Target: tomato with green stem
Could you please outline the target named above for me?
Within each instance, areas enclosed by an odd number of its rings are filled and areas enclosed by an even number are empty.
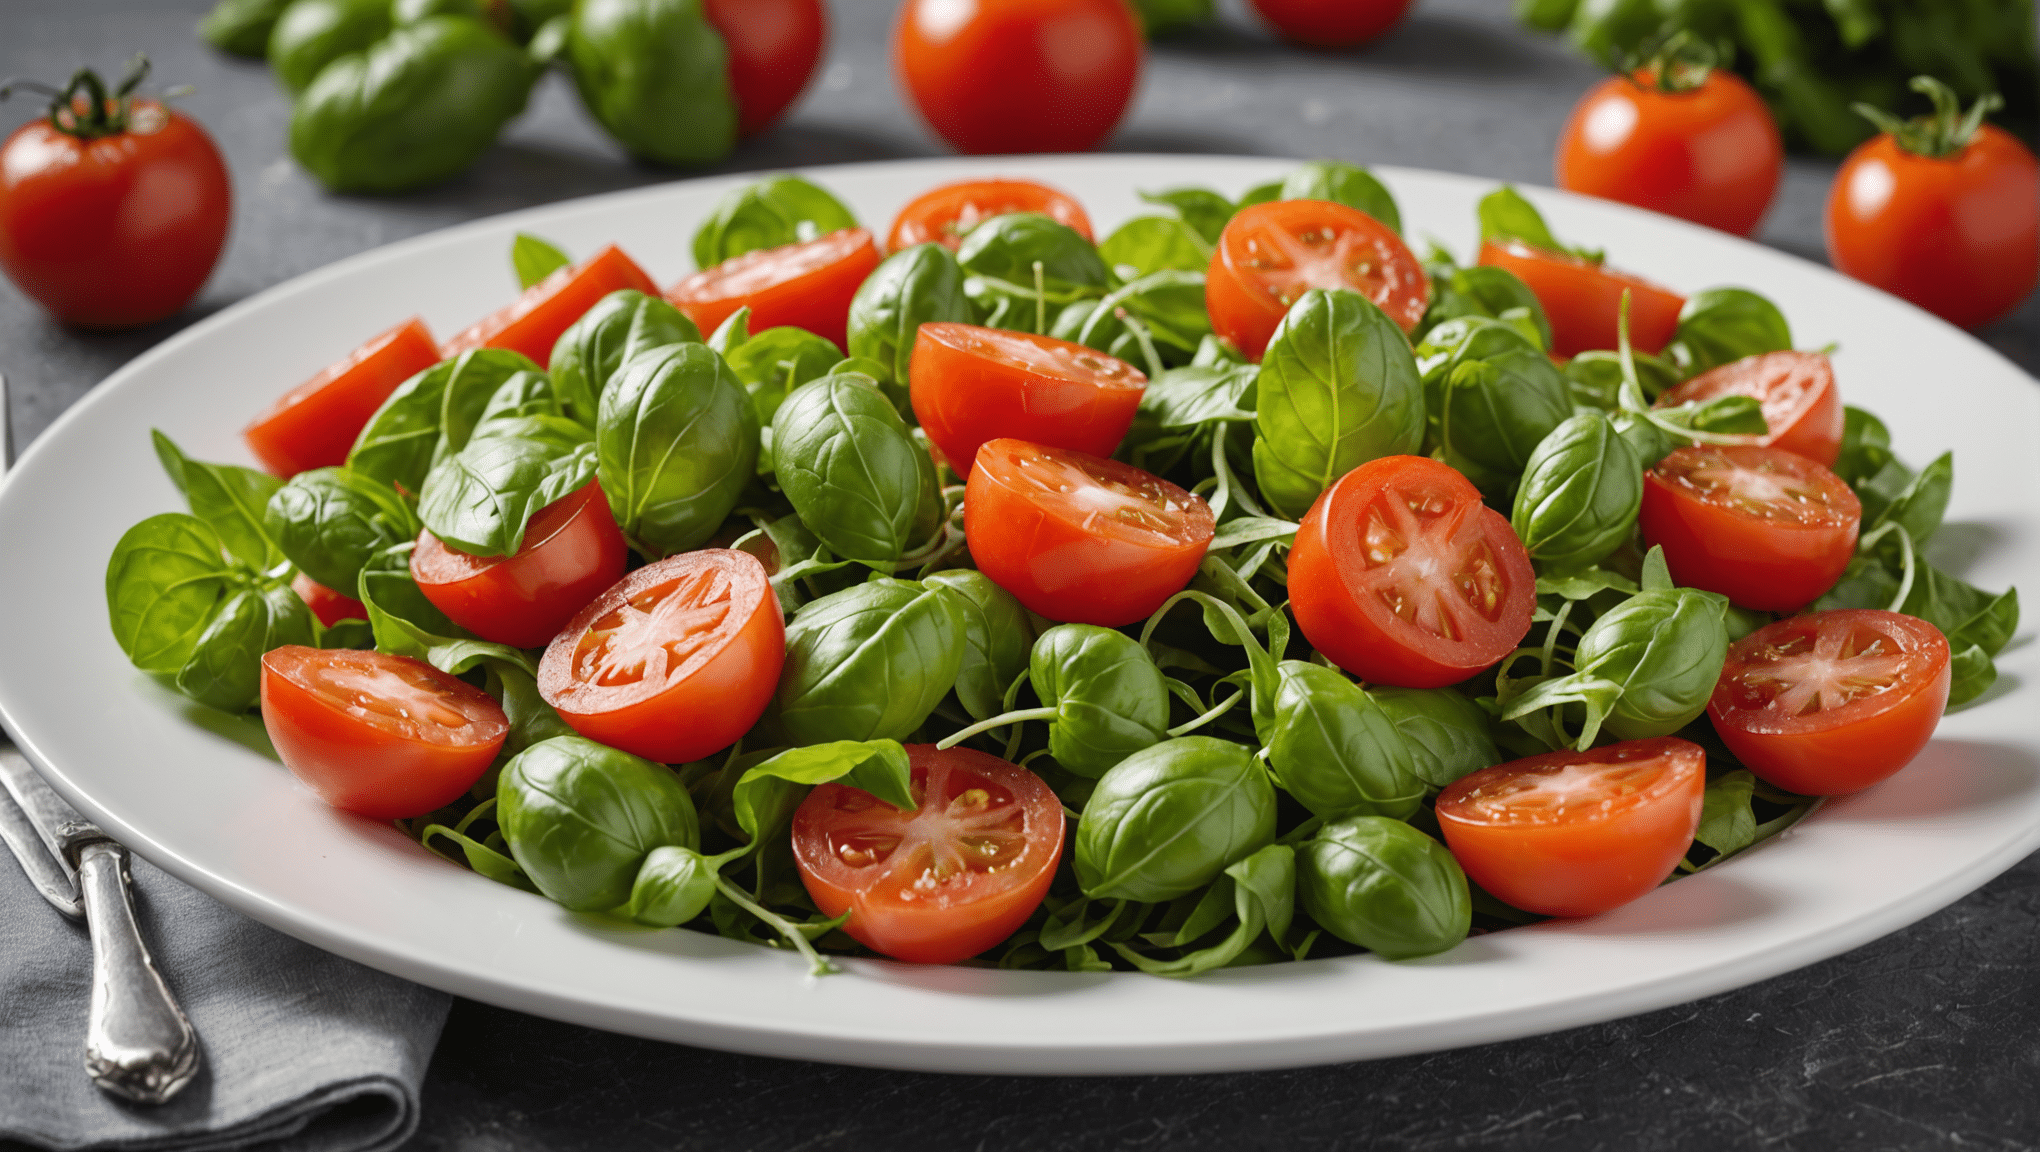
[[[798,327],[832,341],[840,350],[847,348],[848,312],[856,291],[882,260],[872,235],[864,229],[845,229],[803,242],[747,252],[685,278],[668,290],[664,297],[706,333],[712,333],[739,308],[751,308],[750,327],[753,332],[781,326]]]
[[[1430,285],[1421,263],[1392,229],[1357,209],[1327,200],[1270,201],[1241,210],[1227,223],[1214,250],[1206,281],[1206,301],[1214,333],[1257,362],[1290,306],[1311,289],[1346,289],[1359,293],[1380,307],[1407,334],[1415,329],[1429,305]]]
[[[937,451],[960,476],[968,476],[982,444],[997,438],[1013,438],[1099,456],[1111,456],[1130,427],[1149,379],[1144,373],[1121,359],[1080,344],[1041,335],[948,322],[930,322],[919,327],[910,362],[910,402],[917,419]]]
[[[1795,612],[1825,593],[1841,576],[1853,554],[1861,521],[1861,503],[1847,484],[1819,462],[1781,448],[1750,445],[1693,445],[1673,451],[1647,471],[1638,522],[1647,545],[1661,546],[1672,578],[1680,585],[1725,594],[1737,607],[1776,612]]]
[[[449,548],[428,530],[421,532],[409,561],[410,572],[427,599],[455,623],[482,638],[524,649],[549,643],[583,607],[624,575],[629,550],[598,481],[592,481],[578,490],[533,514],[517,552],[509,556],[479,556]]]
[[[440,362],[439,348],[421,319],[414,317],[382,333],[284,395],[243,430],[243,438],[267,471],[285,478],[314,468],[343,465],[361,430],[388,397],[406,380]]]
[[[1009,213],[1030,212],[1044,214],[1091,240],[1094,236],[1088,216],[1078,201],[1057,190],[1030,180],[995,179],[955,183],[934,189],[908,203],[895,218],[887,242],[888,249],[895,252],[919,243],[935,242],[955,251],[966,234],[981,221]]]

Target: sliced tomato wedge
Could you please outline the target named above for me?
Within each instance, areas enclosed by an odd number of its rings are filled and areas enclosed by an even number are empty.
[[[528,649],[549,643],[576,613],[624,574],[629,551],[598,482],[591,481],[581,489],[543,508],[531,518],[520,550],[512,556],[477,556],[449,548],[428,531],[421,532],[410,560],[410,571],[425,596],[455,623],[484,639]]]
[[[1615,349],[1618,344],[1618,322],[1623,291],[1630,292],[1630,335],[1633,349],[1654,355],[1673,339],[1685,298],[1669,290],[1642,279],[1572,255],[1510,241],[1505,243],[1483,242],[1478,263],[1500,267],[1516,275],[1532,290],[1545,310],[1553,332],[1553,356],[1566,359],[1583,351]]]
[[[300,572],[292,580],[292,588],[313,612],[323,626],[330,627],[345,619],[368,619],[365,604],[317,582]]]
[[[1257,362],[1289,307],[1310,289],[1352,289],[1375,303],[1408,334],[1421,321],[1429,303],[1429,280],[1422,265],[1394,231],[1361,211],[1330,201],[1294,200],[1256,204],[1237,213],[1223,230],[1207,273],[1206,298],[1214,332]]]
[[[755,724],[776,690],[785,655],[783,615],[762,564],[752,554],[720,548],[678,554],[636,570],[584,607],[547,647],[537,676],[540,693],[576,731],[589,738],[655,761],[678,763],[701,759],[733,743]]]
[[[962,746],[938,751],[933,745],[908,745],[916,810],[905,813],[861,790],[836,783],[819,784],[796,810],[792,825],[793,851],[805,888],[825,917],[851,912],[843,931],[874,950],[897,959],[922,963],[950,963],[982,953],[1012,934],[1027,920],[1046,894],[1061,854],[1066,822],[1060,801],[1037,775],[1007,761]]]
[[[1645,542],[1662,547],[1671,574],[1678,584],[1721,593],[1741,607],[1774,612],[1794,612],[1824,594],[1843,573],[1855,549],[1862,508],[1853,490],[1830,470],[1807,457],[1775,447],[1695,445],[1675,450],[1647,472],[1639,520]]]
[[[1530,629],[1535,608],[1535,575],[1525,548],[1505,518],[1483,505],[1479,490],[1455,469],[1429,458],[1394,455],[1356,467],[1318,497],[1302,521],[1289,560],[1289,590],[1297,623],[1313,647],[1365,681],[1417,688],[1439,687],[1465,680],[1510,653]]]
[[[372,339],[282,397],[244,429],[242,435],[264,468],[283,478],[314,468],[341,465],[368,420],[401,383],[439,362],[439,349],[424,322],[415,316]]]
[[[1047,215],[1091,240],[1094,236],[1088,216],[1077,201],[1056,189],[1028,180],[993,179],[944,185],[919,196],[900,211],[892,226],[886,247],[894,252],[919,243],[936,242],[952,250],[959,248],[965,234],[985,219],[1008,213],[1031,212]]]
[[[804,242],[748,252],[686,278],[667,291],[666,298],[708,335],[740,308],[751,307],[750,330],[756,332],[775,326],[796,326],[833,341],[839,349],[847,347],[847,320],[850,303],[857,289],[882,260],[872,235],[864,229],[845,229]]]
[[[1215,532],[1215,520],[1206,501],[1159,477],[1114,460],[1014,439],[997,439],[983,445],[970,472],[965,495],[965,528],[970,551],[980,570],[1034,612],[1051,620],[1115,627],[1146,619],[1194,576]]]
[[[1845,609],[1792,617],[1769,625],[1733,644],[1708,711],[1717,732],[1736,757],[1764,780],[1790,791],[1811,795],[1834,795],[1858,791],[1897,773],[1925,747],[1945,710],[1952,679],[1950,645],[1938,628],[1915,617],[1874,609]]]
[[[1146,375],[1125,361],[1080,344],[1039,335],[941,321],[920,325],[910,364],[910,403],[932,444],[959,475],[967,475],[982,443],[1003,436],[1102,456],[1111,456],[1131,425],[1148,381]]]
[[[521,352],[542,367],[549,367],[550,354],[560,335],[606,294],[628,288],[655,296],[658,290],[648,275],[615,245],[609,245],[581,265],[560,269],[523,292],[516,301],[479,321],[450,340],[442,352],[446,359],[479,347],[503,348]]]
[[[1586,751],[1560,751],[1481,769],[1448,786],[1438,797],[1436,813],[1447,844],[1470,878],[1494,896],[1522,910],[1558,917],[1589,916],[1612,909],[1648,893],[1670,874],[1689,848],[1700,821],[1705,787],[1705,752],[1700,746],[1675,737],[1622,742]]]
[[[260,700],[266,730],[284,765],[320,798],[335,807],[377,819],[413,818],[446,806],[467,792],[489,767],[509,732],[503,709],[488,694],[419,660],[371,651],[287,645],[263,655]]]
[[[1675,386],[1659,398],[1656,407],[1672,407],[1692,401],[1704,402],[1726,396],[1747,396],[1759,401],[1769,432],[1741,438],[1741,442],[1789,450],[1831,468],[1839,457],[1844,427],[1844,408],[1828,356],[1817,352],[1780,351],[1755,355],[1720,366]]]

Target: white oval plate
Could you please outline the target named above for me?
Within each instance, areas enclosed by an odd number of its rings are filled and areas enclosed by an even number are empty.
[[[445,337],[513,294],[506,250],[516,230],[535,231],[582,255],[616,240],[666,284],[684,274],[693,226],[734,177],[686,182],[553,205],[467,224],[348,259],[265,292],[184,331],[108,379],[38,440],[0,492],[0,718],[63,794],[144,857],[254,918],[344,956],[456,994],[599,1028],[746,1052],[927,1070],[1027,1073],[1184,1072],[1286,1066],[1417,1052],[1523,1036],[1659,1008],[1753,982],[1836,954],[1915,921],[1978,887],[2040,845],[2040,738],[2028,692],[2010,692],[2040,669],[2026,635],[2001,658],[2002,681],[1987,703],[1949,718],[1916,764],[1870,792],[1831,803],[1775,842],[1604,916],[1486,935],[1429,960],[1392,964],[1367,956],[1225,971],[1191,981],[850,961],[846,974],[810,981],[795,956],[686,931],[642,931],[577,915],[442,862],[389,827],[327,809],[260,751],[259,726],[192,707],[130,669],[107,629],[100,577],[116,538],[136,520],[180,505],[148,446],[148,429],[160,427],[200,459],[248,460],[237,430],[278,393],[414,311]],[[1979,342],[1914,308],[1809,263],[1726,235],[1606,202],[1533,189],[1559,235],[1613,252],[1616,262],[1681,290],[1745,283],[1779,302],[1803,348],[1839,342],[1836,365],[1847,399],[1884,415],[1903,455],[1916,464],[1958,447],[1958,483],[1940,543],[1981,586],[2040,585],[2040,395],[2032,380]],[[1063,157],[905,162],[825,168],[815,175],[878,227],[911,197],[944,181],[991,173],[1039,176],[1077,195],[1103,231],[1143,209],[1134,191],[1204,183],[1234,194],[1290,168],[1282,161],[1201,157]],[[1414,240],[1438,237],[1469,255],[1485,180],[1385,169]]]

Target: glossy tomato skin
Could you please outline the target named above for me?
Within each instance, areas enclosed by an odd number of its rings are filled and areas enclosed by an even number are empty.
[[[1820,352],[1785,351],[1757,354],[1715,368],[1683,382],[1664,393],[1654,405],[1661,408],[1733,395],[1748,396],[1759,400],[1769,432],[1740,438],[1740,442],[1785,449],[1832,468],[1840,454],[1845,420],[1844,406],[1828,357]]]
[[[908,0],[900,5],[894,40],[895,71],[929,127],[960,151],[972,154],[1086,151],[1099,145],[1119,123],[1137,87],[1146,48],[1138,20],[1125,0]]]
[[[1504,902],[1527,911],[1558,917],[1584,917],[1607,911],[1648,893],[1670,874],[1689,848],[1700,819],[1705,787],[1705,752],[1700,746],[1670,736],[1615,744],[1582,752],[1565,750],[1478,770],[1447,787],[1437,799],[1437,816],[1447,844],[1471,879]],[[1540,790],[1536,783],[1560,778],[1556,792]]]
[[[548,644],[581,609],[623,575],[629,551],[598,482],[593,481],[533,515],[518,553],[508,557],[473,556],[447,547],[427,530],[420,533],[409,568],[424,595],[455,623],[482,638],[524,649]]]
[[[1961,327],[1976,327],[2003,317],[2028,296],[2040,278],[2040,163],[2017,137],[1986,123],[1966,148],[1946,158],[1931,158],[1902,149],[1890,135],[1882,134],[1859,146],[1844,162],[1831,187],[1826,216],[1827,251],[1832,264],[1845,274],[1899,296]]]
[[[537,682],[540,694],[577,733],[657,762],[678,763],[701,759],[731,745],[755,724],[776,691],[785,656],[784,617],[763,565],[747,552],[705,549],[674,555],[634,571],[585,606],[557,635],[542,658]],[[619,654],[611,644],[639,644]],[[651,665],[663,664],[663,672],[654,676]],[[677,669],[669,662],[685,653]]]
[[[1414,0],[1249,0],[1261,17],[1288,39],[1315,47],[1342,48],[1366,43],[1382,36],[1400,22]]]
[[[317,582],[299,572],[292,580],[292,588],[313,612],[322,625],[329,628],[346,619],[368,620],[366,608],[361,602]]]
[[[910,362],[910,403],[934,447],[959,475],[968,475],[982,445],[995,438],[1011,438],[1108,457],[1117,447],[1131,425],[1147,383],[1147,376],[1124,361],[1082,345],[1045,336],[935,321],[920,326]]]
[[[1773,623],[1733,644],[1708,712],[1717,733],[1738,759],[1769,784],[1806,795],[1836,795],[1859,791],[1896,774],[1926,746],[1945,711],[1952,678],[1949,641],[1932,625],[1914,617],[1872,609],[1845,609],[1793,617]]]
[[[820,0],[703,0],[704,16],[723,38],[727,47],[730,84],[738,106],[740,136],[751,137],[769,128],[803,93],[825,49],[828,33],[826,10]]]
[[[522,353],[542,367],[548,367],[551,352],[560,335],[601,298],[616,290],[633,289],[655,296],[658,288],[638,265],[612,243],[581,265],[561,269],[524,291],[518,299],[450,339],[441,355],[448,359],[475,348],[504,348]]]
[[[1422,319],[1429,304],[1429,280],[1422,265],[1393,230],[1357,209],[1329,201],[1293,200],[1256,204],[1236,213],[1223,230],[1207,272],[1206,299],[1214,331],[1251,360],[1258,361],[1289,307],[1310,288],[1355,290],[1375,303],[1408,334]]]
[[[931,745],[907,745],[918,810],[906,814],[862,791],[832,782],[817,786],[795,812],[792,827],[793,853],[807,891],[825,917],[851,912],[843,930],[870,948],[901,961],[949,964],[979,954],[1008,937],[1024,923],[1046,895],[1061,854],[1066,824],[1059,799],[1037,775],[1011,763],[962,746],[940,751]],[[940,877],[926,864],[939,855],[954,864]],[[882,847],[895,836],[898,847]]]
[[[1012,439],[998,439],[981,446],[967,481],[964,524],[971,555],[981,571],[1036,613],[1053,621],[1118,627],[1146,619],[1194,576],[1216,529],[1207,502],[1165,480],[1117,461]]]
[[[1045,185],[1026,180],[992,179],[946,185],[921,195],[904,207],[894,220],[886,245],[893,253],[919,243],[934,242],[956,251],[965,235],[974,225],[994,216],[1017,212],[1034,212],[1049,216],[1090,240],[1094,239],[1091,223],[1082,206],[1071,197]]]
[[[421,319],[414,317],[372,339],[282,397],[243,430],[243,437],[266,470],[285,478],[313,468],[343,465],[362,428],[399,385],[440,361],[438,347]]]
[[[832,341],[841,349],[847,347],[847,321],[850,304],[858,288],[882,260],[874,239],[866,229],[846,229],[805,242],[746,253],[687,277],[668,290],[665,298],[692,320],[704,334],[711,334],[731,315],[747,305],[752,311],[748,326],[753,333],[777,326],[796,326]]]
[[[0,147],[0,268],[22,291],[63,323],[94,329],[125,328],[154,322],[176,313],[195,297],[215,266],[228,234],[232,197],[228,172],[210,136],[192,119],[150,100],[135,100],[128,130],[86,141],[57,129],[45,115],[19,127]]]
[[[1416,688],[1441,687],[1467,679],[1513,651],[1530,628],[1535,608],[1535,576],[1528,554],[1506,518],[1483,505],[1478,488],[1451,467],[1428,458],[1394,455],[1360,465],[1323,492],[1304,517],[1291,552],[1288,587],[1297,624],[1312,645],[1344,669],[1369,682]],[[1453,618],[1449,637],[1438,625],[1448,603]],[[1412,608],[1408,617],[1388,606],[1391,595]],[[1385,551],[1394,552],[1386,564],[1371,558]]]
[[[413,658],[352,649],[318,649],[290,644],[263,656],[260,699],[265,728],[284,765],[327,804],[379,820],[420,816],[451,803],[467,792],[490,766],[508,733],[507,719],[494,698],[459,679]],[[376,704],[363,706],[364,695]]]
[[[1588,92],[1575,107],[1561,135],[1555,162],[1557,184],[1568,190],[1624,202],[1744,236],[1754,233],[1776,193],[1784,167],[1782,138],[1767,106],[1750,85],[1732,72],[1715,67],[1695,89],[1673,92],[1661,91],[1651,70],[1607,78]]]
[[[1670,573],[1677,584],[1722,593],[1738,606],[1762,611],[1793,612],[1816,600],[1839,580],[1854,550],[1861,519],[1861,503],[1844,482],[1819,463],[1776,447],[1695,445],[1675,450],[1646,472],[1639,522],[1646,544],[1662,546]],[[1782,485],[1792,494],[1781,500],[1766,499]]]
[[[1673,339],[1685,298],[1658,285],[1564,253],[1553,252],[1510,241],[1505,243],[1483,242],[1478,263],[1507,269],[1525,282],[1542,304],[1553,329],[1553,354],[1564,359],[1586,350],[1617,348],[1619,305],[1624,290],[1631,292],[1630,331],[1632,346],[1638,351],[1657,354]]]

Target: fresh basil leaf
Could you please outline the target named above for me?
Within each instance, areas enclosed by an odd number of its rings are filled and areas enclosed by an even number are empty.
[[[1218,943],[1169,960],[1158,960],[1144,955],[1123,943],[1107,941],[1121,957],[1150,975],[1185,978],[1237,963],[1263,932],[1279,942],[1287,934],[1296,904],[1297,868],[1295,851],[1287,845],[1271,844],[1228,866],[1215,886],[1230,886],[1238,923],[1234,931]]]
[[[283,645],[316,645],[316,621],[304,601],[285,583],[266,583],[239,588],[218,605],[174,679],[178,690],[198,702],[225,712],[245,712],[259,701],[263,655]]]
[[[1611,590],[1631,596],[1640,590],[1636,583],[1621,574],[1594,567],[1577,572],[1539,576],[1536,582],[1536,590],[1539,595],[1556,595],[1566,600],[1586,600],[1601,592]]]
[[[136,667],[155,674],[172,675],[184,666],[222,602],[246,584],[250,574],[236,572],[225,559],[218,534],[196,516],[168,512],[145,519],[128,530],[114,548],[104,579],[110,622],[117,643]]]
[[[903,746],[892,739],[877,739],[865,741],[841,740],[790,749],[745,771],[732,788],[732,806],[740,826],[753,843],[782,826],[811,786],[835,781],[866,792],[901,811],[913,811],[918,807],[912,791],[910,760]]]
[[[970,230],[957,252],[958,262],[966,273],[965,291],[982,323],[989,326],[1044,333],[1050,320],[1074,299],[1104,296],[1111,277],[1103,258],[1089,240],[1068,226],[1039,213],[1012,213],[989,218]]]
[[[1603,260],[1600,251],[1566,246],[1552,234],[1538,209],[1510,185],[1504,185],[1479,201],[1478,213],[1483,241],[1500,244],[1515,241],[1535,248],[1574,255],[1597,264]]]
[[[1215,191],[1203,188],[1187,187],[1154,193],[1138,192],[1139,198],[1148,203],[1169,207],[1208,247],[1216,244],[1226,225],[1237,210],[1234,203]],[[1108,262],[1117,263],[1108,255]]]
[[[286,557],[267,531],[264,521],[266,504],[284,482],[268,474],[238,466],[190,460],[163,432],[151,430],[155,450],[166,472],[183,494],[193,514],[213,528],[230,555],[259,572],[270,572],[286,562]]]
[[[1239,199],[1238,206],[1241,210],[1257,204],[1274,201],[1281,198],[1282,181],[1274,181],[1250,187]]]
[[[544,239],[529,233],[519,232],[514,239],[511,252],[512,264],[522,289],[528,289],[543,281],[555,272],[572,265],[572,260],[568,255]]]
[[[1695,838],[1701,844],[1712,849],[1721,857],[1733,856],[1755,842],[1757,822],[1750,804],[1756,779],[1748,770],[1738,769],[1720,775],[1707,783],[1703,797],[1702,814]]]
[[[1292,540],[1299,527],[1296,523],[1278,519],[1247,516],[1228,521],[1220,527],[1209,544],[1209,550],[1218,551],[1264,540],[1274,539],[1286,542]]]
[[[1864,526],[1866,531],[1883,524],[1895,522],[1905,528],[1915,546],[1923,546],[1941,525],[1952,490],[1953,476],[1952,453],[1945,452],[1912,478],[1905,488],[1871,520],[1866,519]]]
[[[857,228],[859,223],[849,209],[827,191],[795,174],[785,173],[769,176],[731,191],[722,198],[698,227],[693,240],[693,254],[698,268],[707,269],[748,252],[809,241],[839,230]]]
[[[438,634],[396,614],[377,602],[374,590],[366,590],[363,600],[379,651],[424,661],[451,675],[461,675],[485,663],[505,667],[535,677],[537,667],[529,654],[508,645],[478,639],[471,636]]]
[[[1194,427],[1212,421],[1252,421],[1258,397],[1256,384],[1260,368],[1250,364],[1230,364],[1221,366],[1176,368],[1150,381],[1143,394],[1136,421],[1145,420],[1160,428]]]
[[[558,444],[517,437],[497,436],[475,440],[431,471],[422,489],[418,512],[423,525],[449,547],[477,556],[511,556],[521,548],[528,522],[539,510],[586,485],[595,473],[596,451],[590,439],[564,451]],[[580,431],[577,425],[562,421],[568,427]]]
[[[553,380],[542,372],[518,372],[503,382],[491,395],[478,418],[471,438],[490,434],[486,429],[495,422],[527,417],[567,418],[565,406]]]
[[[780,486],[805,524],[837,555],[889,572],[910,541],[924,493],[926,477],[916,458],[927,454],[916,445],[904,422],[873,380],[857,375],[830,375],[798,388],[780,410],[786,418],[774,442],[775,467]]]
[[[964,654],[966,623],[959,594],[949,588],[887,578],[876,579],[820,598],[803,607],[786,629],[786,657],[775,702],[776,722],[792,744],[811,744],[837,740],[906,739],[920,727],[953,686]]]
[[[1996,682],[1997,672],[1992,656],[1979,645],[1971,644],[1954,652],[1951,658],[1951,682],[1947,708],[1952,711],[1972,703],[1990,689]]]
[[[955,684],[957,698],[974,720],[984,720],[1000,713],[1004,692],[1028,666],[1032,644],[1036,637],[1035,625],[1018,599],[980,572],[968,569],[951,569],[929,575],[922,583],[946,587],[958,593],[965,619],[965,649]]]
[[[504,349],[485,348],[466,352],[424,371],[399,386],[367,422],[349,455],[346,466],[363,475],[417,493],[431,468],[464,447],[490,401],[503,384],[519,372],[541,373],[537,365],[522,354]]]
[[[1402,231],[1400,213],[1393,196],[1367,168],[1344,161],[1321,159],[1308,162],[1292,172],[1284,180],[1279,198],[1283,200],[1317,200],[1334,202],[1359,210],[1397,233]]]
[[[390,613],[425,632],[435,635],[465,635],[423,593],[410,571],[409,561],[416,544],[408,539],[373,554],[363,566],[352,595],[364,604],[379,604]]]
[[[420,526],[412,509],[393,487],[346,468],[322,468],[299,473],[273,493],[264,511],[264,527],[291,563],[317,583],[351,596],[356,589],[362,569],[377,551],[415,539]]]
[[[749,323],[752,309],[747,305],[739,309],[726,318],[706,340],[707,346],[726,358],[750,339]]]
[[[620,364],[649,349],[672,344],[703,342],[695,323],[664,299],[631,289],[620,289],[605,296],[561,334],[552,351],[548,367],[564,414],[591,428],[598,419],[600,397]]]
[[[637,550],[653,559],[699,547],[715,533],[754,474],[759,448],[759,426],[754,406],[721,357],[704,345],[684,344],[652,349],[623,364],[602,396],[597,427],[598,475],[620,529]]]
[[[1765,297],[1743,288],[1723,287],[1704,290],[1688,298],[1681,310],[1675,335],[1665,353],[1689,377],[1752,355],[1792,349],[1791,328],[1780,310]]]
[[[971,322],[975,316],[964,290],[965,274],[950,250],[939,244],[928,243],[910,246],[887,257],[856,291],[849,309],[847,343],[850,356],[870,358],[885,368],[877,377],[881,383],[909,383],[912,354],[920,325],[931,322]]]
[[[581,0],[574,4],[563,53],[586,111],[632,155],[663,164],[688,166],[717,162],[729,154],[738,136],[738,109],[730,86],[727,42],[706,16],[702,0]]]
[[[1137,217],[1120,226],[1099,245],[1099,254],[1121,280],[1131,280],[1161,270],[1205,271],[1211,262],[1212,243],[1199,234],[1193,225],[1184,220],[1162,217]]]
[[[1205,275],[1200,271],[1162,270],[1141,277],[1119,287],[1098,301],[1075,301],[1058,316],[1052,334],[1138,364],[1149,364],[1132,326],[1120,315],[1122,311],[1143,327],[1155,346],[1180,362],[1192,356],[1210,331],[1210,319],[1205,304]]]
[[[778,326],[753,335],[725,355],[729,369],[750,395],[760,427],[770,427],[781,404],[799,387],[828,375],[835,364],[843,358],[841,351],[829,340],[797,327]]]

